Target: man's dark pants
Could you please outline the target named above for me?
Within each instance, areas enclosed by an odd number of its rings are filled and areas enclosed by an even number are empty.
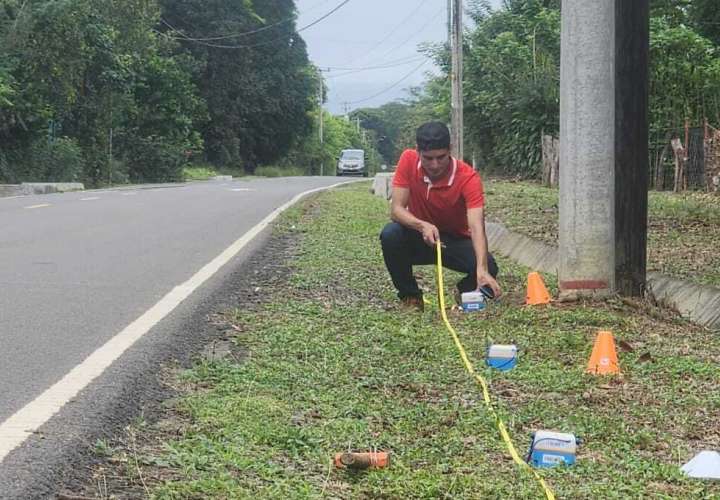
[[[422,292],[419,288],[412,271],[412,266],[433,264],[437,263],[436,249],[427,245],[419,232],[405,227],[398,223],[392,222],[385,226],[380,235],[381,245],[386,266],[400,298],[411,296],[422,297]],[[477,290],[476,263],[476,258],[471,239],[442,233],[439,238],[445,246],[442,250],[442,262],[444,267],[466,274],[465,278],[458,282],[457,287],[460,293]],[[498,267],[492,255],[488,255],[488,268],[490,274],[495,278],[498,273]]]

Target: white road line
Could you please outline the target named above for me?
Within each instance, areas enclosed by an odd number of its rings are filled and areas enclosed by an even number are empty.
[[[232,188],[234,189],[230,189],[230,191],[237,192],[253,192],[257,191],[257,189],[243,188]]]
[[[132,196],[137,195],[137,192],[127,192],[125,193],[121,193],[121,195],[126,196]]]
[[[45,203],[47,204],[42,204],[27,206],[23,208],[27,209],[31,209],[42,208],[51,206],[52,205]]]
[[[86,198],[81,198],[80,201],[92,201],[100,199],[100,197],[90,197]]]
[[[17,196],[0,197],[0,200],[6,200],[20,198],[26,196],[24,195],[15,195]]]
[[[299,194],[286,203],[276,209],[185,282],[175,287],[157,303],[94,352],[57,382],[24,407],[0,424],[0,464],[14,450],[51,418],[69,401],[74,398],[139,339],[173,310],[186,298],[211,277],[285,210],[307,195],[332,188],[347,183],[342,182],[325,187],[313,189]]]

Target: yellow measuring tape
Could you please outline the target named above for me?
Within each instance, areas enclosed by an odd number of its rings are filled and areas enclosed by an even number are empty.
[[[541,476],[520,457],[511,439],[504,423],[491,403],[489,390],[487,382],[480,374],[475,371],[457,334],[448,319],[445,308],[444,289],[444,284],[442,266],[441,242],[438,240],[436,244],[437,254],[437,281],[439,304],[442,318],[456,345],[465,366],[470,375],[474,376],[476,380],[482,387],[484,401],[487,408],[493,416],[503,440],[509,452],[516,464],[532,473],[541,485],[548,500],[554,500],[555,496]]]

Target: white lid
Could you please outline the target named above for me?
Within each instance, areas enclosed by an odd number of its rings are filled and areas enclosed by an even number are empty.
[[[536,432],[533,442],[533,449],[540,451],[554,451],[575,454],[577,444],[575,436],[572,434],[541,430]]]
[[[462,302],[482,302],[486,299],[483,293],[478,291],[472,291],[466,292],[461,294],[461,298]]]
[[[516,356],[517,352],[517,345],[512,345],[492,344],[488,349],[488,357],[503,358],[512,358]]]

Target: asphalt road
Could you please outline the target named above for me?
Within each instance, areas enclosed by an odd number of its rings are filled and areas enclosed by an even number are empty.
[[[176,287],[185,282],[279,206],[304,191],[337,183],[337,178],[319,177],[200,183],[152,188],[94,191],[14,198],[0,198],[0,428],[46,391],[151,308]],[[43,440],[35,440],[31,447],[24,443],[0,458],[0,498],[11,498],[18,482],[33,481],[32,476],[46,473],[32,468],[35,458],[45,453],[62,457],[62,443],[47,441],[54,449],[43,451]],[[77,418],[92,414],[81,407],[64,408],[36,433],[40,434],[47,428],[77,430]],[[103,375],[95,383],[96,399],[111,400],[113,390],[122,393],[126,388]],[[200,295],[244,257],[240,253],[191,295]],[[133,355],[130,351],[111,364],[114,370],[132,371]],[[168,319],[163,319],[146,334],[150,336],[158,330],[169,336]],[[62,418],[72,418],[74,422],[63,422]]]

